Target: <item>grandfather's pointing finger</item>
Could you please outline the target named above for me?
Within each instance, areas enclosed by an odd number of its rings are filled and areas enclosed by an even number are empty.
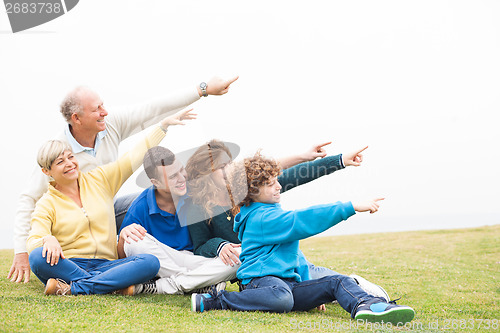
[[[228,86],[234,82],[240,77],[238,76],[236,76],[234,77],[230,79],[229,79],[227,84]]]

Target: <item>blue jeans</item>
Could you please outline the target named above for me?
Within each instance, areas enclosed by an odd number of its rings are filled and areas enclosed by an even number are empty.
[[[340,274],[336,272],[327,268],[319,266],[316,266],[308,261],[307,261],[309,269],[310,279],[318,279],[327,276],[334,275],[338,275]]]
[[[141,193],[135,193],[116,198],[115,197],[114,204],[115,216],[116,228],[117,232],[119,231],[122,223],[129,208],[132,203],[140,194]]]
[[[160,266],[159,260],[155,256],[147,254],[137,255],[123,259],[113,260],[80,258],[60,259],[57,265],[52,266],[46,262],[46,258],[42,258],[42,247],[32,250],[29,259],[31,270],[45,285],[50,278],[59,278],[71,284],[71,292],[73,295],[82,294],[106,294],[136,284],[145,282],[155,277],[159,270]]]
[[[220,297],[223,310],[227,309],[243,311],[263,311],[276,312],[307,311],[323,304],[331,302],[336,299],[341,306],[353,316],[359,304],[373,297],[361,289],[353,279],[344,275],[339,274],[326,276],[322,278],[300,282],[297,282],[291,279],[284,279],[274,276],[267,276],[253,279],[250,283],[246,285],[246,289],[240,292],[232,292],[222,291]]]

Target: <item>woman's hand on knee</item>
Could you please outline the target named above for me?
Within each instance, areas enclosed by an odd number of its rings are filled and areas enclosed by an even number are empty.
[[[44,237],[43,240],[42,257],[46,258],[46,262],[52,266],[57,265],[60,258],[65,259],[64,252],[63,254],[62,248],[56,237],[50,235]]]
[[[147,230],[142,226],[138,224],[134,223],[130,225],[122,229],[122,230],[119,237],[123,239],[126,243],[131,243],[130,239],[131,239],[136,242],[143,239],[147,232]]]

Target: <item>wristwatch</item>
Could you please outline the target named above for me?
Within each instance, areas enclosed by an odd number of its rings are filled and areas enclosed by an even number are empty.
[[[208,96],[207,89],[207,84],[205,82],[201,82],[200,84],[200,88],[202,92],[203,97],[207,97]]]

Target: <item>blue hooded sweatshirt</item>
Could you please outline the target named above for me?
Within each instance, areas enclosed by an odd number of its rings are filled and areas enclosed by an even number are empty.
[[[241,265],[237,272],[237,277],[242,280],[242,284],[248,284],[254,277],[275,276],[282,278],[291,278],[300,283],[308,274],[305,260],[299,249],[299,240],[304,239],[324,231],[355,214],[354,209],[351,202],[320,205],[293,211],[284,211],[279,204],[270,204],[254,202],[247,206],[243,206],[235,218],[234,229],[242,243],[242,251],[240,255]]]

